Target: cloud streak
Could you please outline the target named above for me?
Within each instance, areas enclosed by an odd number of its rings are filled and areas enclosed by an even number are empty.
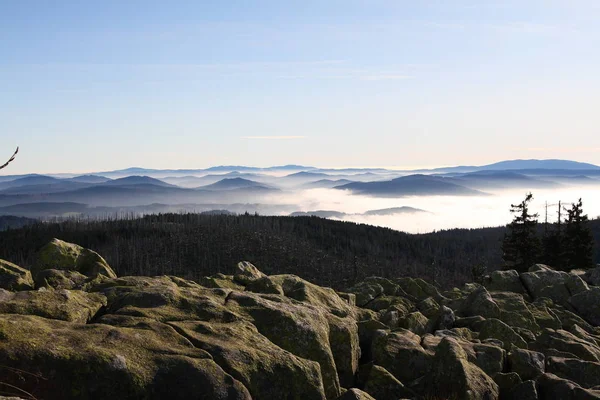
[[[252,140],[293,140],[304,139],[307,137],[305,136],[243,136],[245,137],[241,137],[241,139]]]

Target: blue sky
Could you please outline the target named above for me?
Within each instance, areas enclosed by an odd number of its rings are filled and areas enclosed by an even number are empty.
[[[137,166],[159,168],[198,168],[226,164],[263,166],[292,163],[328,167],[361,166],[413,167],[485,163],[514,158],[565,158],[600,164],[600,51],[600,2],[594,0],[446,1],[360,0],[249,1],[83,1],[0,0],[0,156],[8,157],[16,145],[22,146],[20,156],[4,173],[45,172],[89,172]]]

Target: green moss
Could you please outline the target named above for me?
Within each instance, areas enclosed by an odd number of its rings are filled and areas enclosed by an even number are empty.
[[[97,253],[93,251],[74,244],[65,242],[57,239],[54,239],[41,249],[37,255],[36,260],[31,269],[31,271],[34,277],[41,271],[48,269],[66,270],[79,272],[84,275],[93,278],[101,274],[111,278],[116,278],[116,274],[103,258]]]
[[[34,285],[31,273],[27,270],[7,261],[0,259],[0,288],[10,290],[12,291],[29,290],[33,289]]]

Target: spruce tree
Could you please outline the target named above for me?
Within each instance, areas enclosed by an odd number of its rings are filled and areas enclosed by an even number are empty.
[[[526,272],[530,266],[537,262],[540,255],[540,241],[537,235],[538,214],[531,214],[529,210],[529,204],[533,200],[533,196],[530,192],[520,204],[511,204],[510,212],[515,215],[513,221],[507,226],[508,230],[504,237],[502,245],[503,257],[506,269],[515,269],[521,272]]]
[[[588,222],[588,216],[583,214],[582,201],[580,198],[577,203],[574,203],[570,209],[567,209],[567,218],[565,222],[565,230],[563,243],[565,263],[565,269],[580,268],[589,268],[593,267],[593,248],[594,240]]]

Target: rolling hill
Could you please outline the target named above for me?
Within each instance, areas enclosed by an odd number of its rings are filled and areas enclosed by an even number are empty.
[[[397,178],[389,181],[367,182],[357,182],[335,187],[335,189],[348,190],[354,193],[373,196],[399,197],[408,196],[464,195],[470,196],[475,195],[485,195],[485,193],[460,185],[458,180],[454,178],[417,174]]]

